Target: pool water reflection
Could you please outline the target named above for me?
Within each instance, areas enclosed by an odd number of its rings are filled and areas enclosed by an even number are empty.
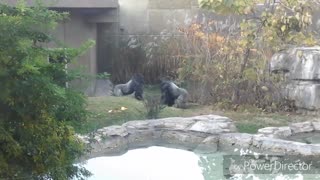
[[[83,165],[93,174],[88,180],[215,180],[226,179],[223,173],[223,154],[221,153],[208,154],[204,155],[199,155],[192,152],[184,150],[153,146],[148,148],[131,150],[121,156],[116,156],[102,157],[90,159]],[[294,175],[296,174],[288,175],[271,175],[266,174],[264,175],[237,175],[228,179],[240,180],[245,179],[255,180],[264,179],[288,180],[312,179],[320,179],[319,175]]]
[[[104,157],[94,158],[87,161],[86,168],[94,174],[88,179],[93,180],[162,180],[203,180],[202,171],[198,164],[199,158],[197,155],[192,152],[183,150],[160,147],[151,147],[144,149],[137,149],[128,151],[127,153],[121,156]]]

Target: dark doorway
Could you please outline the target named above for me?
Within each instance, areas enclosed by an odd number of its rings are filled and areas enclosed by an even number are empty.
[[[106,72],[110,73],[114,62],[116,59],[117,52],[118,48],[118,38],[116,34],[117,34],[117,23],[98,23],[97,26],[97,71],[98,73],[102,73]]]

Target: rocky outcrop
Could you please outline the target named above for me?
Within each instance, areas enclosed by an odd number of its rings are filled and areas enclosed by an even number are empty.
[[[290,125],[290,129],[292,130],[292,134],[302,133],[306,133],[314,131],[314,128],[311,122],[303,122],[301,123],[295,123]]]
[[[185,149],[193,151],[200,151],[213,152],[217,151],[218,146],[219,134],[236,132],[236,128],[233,122],[228,118],[215,115],[207,115],[203,116],[199,116],[184,118],[177,117],[153,120],[133,121],[127,122],[120,126],[111,126],[100,129],[90,135],[83,136],[79,136],[82,140],[90,145],[92,150],[88,157],[94,157],[106,155],[119,155],[124,153],[131,149],[153,146],[161,146]]]
[[[111,126],[100,129],[95,132],[85,136],[78,136],[91,147],[91,152],[84,159],[102,156],[120,155],[127,152],[128,150],[133,149],[154,146],[162,146],[183,149],[203,153],[212,153],[218,151],[226,151],[231,153],[240,150],[244,150],[261,153],[285,155],[309,155],[320,156],[320,144],[309,144],[296,142],[280,139],[296,133],[315,131],[319,128],[319,122],[309,122],[293,124],[287,127],[268,127],[259,130],[258,134],[255,135],[243,133],[238,133],[234,124],[229,118],[213,115],[198,116],[185,118],[178,117],[152,120],[136,121],[131,121],[119,126]]]
[[[312,126],[313,126],[315,131],[319,131],[320,133],[320,122],[312,122]]]
[[[112,82],[108,79],[97,79],[96,82],[95,87],[95,91],[94,96],[111,96],[113,92],[113,86]]]
[[[314,80],[320,80],[320,58],[319,60],[320,54],[320,47],[296,47],[298,48],[294,48],[274,54],[271,60],[270,65],[270,70],[273,72],[283,72],[288,73],[289,78],[293,80],[307,80],[305,81]]]
[[[279,138],[286,138],[297,134],[315,132],[320,132],[320,122],[316,121],[315,122],[305,121],[307,122],[293,123],[288,126],[280,127],[268,127],[262,128],[258,130],[258,134],[266,137]]]
[[[85,89],[85,94],[91,97],[109,96],[111,96],[113,93],[113,83],[108,79],[95,79],[90,81],[88,86],[86,90]]]
[[[320,139],[319,141],[320,133],[320,122],[316,121],[317,122],[313,122],[307,121],[308,122],[295,123],[288,125],[290,126],[282,127],[269,127],[263,128],[258,130],[258,134],[262,136],[263,137],[267,137],[279,139],[283,139],[292,141],[303,142],[309,144],[316,144],[320,146]]]
[[[258,130],[258,134],[262,134],[268,137],[273,137],[278,138],[287,137],[292,135],[292,129],[291,131],[290,127],[265,127],[267,128],[263,128]]]
[[[265,137],[256,135],[253,138],[251,149],[256,152],[262,152],[270,154],[289,155],[296,155],[311,156],[315,156],[319,157],[320,155],[320,145],[302,143],[290,141],[279,139],[269,137]]]
[[[286,86],[283,91],[284,95],[290,99],[295,101],[296,106],[301,109],[312,110],[312,111],[320,109],[320,47],[297,47],[299,48],[294,48],[274,54],[271,60],[270,64],[270,68],[271,72],[278,73],[280,72],[285,74],[289,82]]]

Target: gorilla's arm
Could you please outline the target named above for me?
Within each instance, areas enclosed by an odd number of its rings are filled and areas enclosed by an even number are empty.
[[[132,78],[132,82],[131,86],[133,90],[135,93],[135,98],[139,100],[142,100],[143,98],[143,93],[144,83],[144,79],[142,75],[140,74],[135,74]]]

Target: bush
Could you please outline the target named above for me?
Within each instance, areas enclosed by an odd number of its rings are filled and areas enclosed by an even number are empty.
[[[205,12],[208,17],[214,16],[219,18],[208,18],[200,23],[196,22],[179,29],[182,35],[180,39],[181,42],[175,46],[170,46],[171,42],[177,42],[174,38],[167,40],[165,44],[159,45],[159,47],[166,47],[167,54],[171,54],[170,60],[177,60],[172,57],[179,57],[180,66],[178,70],[179,80],[185,82],[190,95],[191,101],[203,104],[218,104],[222,102],[223,106],[237,107],[240,105],[251,105],[269,111],[294,109],[291,102],[287,101],[282,95],[281,84],[283,84],[285,79],[279,75],[271,75],[268,69],[269,65],[269,60],[274,52],[293,46],[312,46],[317,44],[316,35],[311,27],[312,15],[316,1],[285,0],[280,3],[273,3],[266,1],[265,9],[257,5],[258,1],[253,1],[241,0],[237,1],[229,0],[200,0],[200,6],[216,13]],[[232,16],[222,16],[227,14]]]
[[[66,15],[37,6],[29,9],[20,3],[16,8],[0,4],[0,79],[1,84],[0,97],[0,179],[69,179],[88,176],[89,172],[82,167],[73,165],[76,159],[83,155],[85,147],[75,136],[73,128],[66,124],[74,124],[80,126],[86,120],[85,97],[72,89],[66,88],[66,84],[70,79],[65,71],[65,65],[87,48],[91,43],[85,45],[79,49],[62,48],[58,49],[46,49],[41,45],[51,42],[52,38],[49,33],[60,20],[64,19]],[[63,54],[63,60],[59,59]]]
[[[146,118],[149,119],[155,119],[159,118],[159,116],[160,112],[166,107],[161,103],[160,97],[156,96],[150,97],[152,96],[147,96],[144,100],[144,106],[146,110]]]
[[[172,76],[176,77],[177,73],[176,70],[180,64],[180,58],[172,56],[177,53],[172,51],[181,42],[176,40],[173,38],[166,38],[174,35],[167,34],[160,38],[151,36],[146,37],[146,36],[125,37],[120,39],[121,40],[119,52],[115,58],[112,61],[111,69],[109,73],[112,74],[111,80],[115,83],[120,83],[127,82],[131,78],[133,74],[138,73],[142,74],[146,83],[151,84],[155,84],[159,82],[159,77]]]

